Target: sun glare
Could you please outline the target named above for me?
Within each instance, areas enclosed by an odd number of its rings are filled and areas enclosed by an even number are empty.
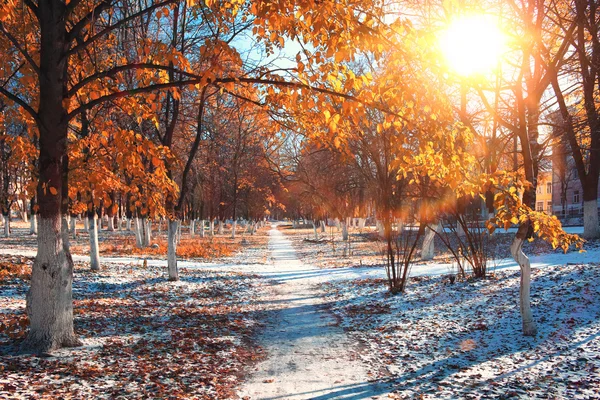
[[[454,20],[442,34],[440,38],[440,47],[450,68],[459,74],[465,76],[485,73],[495,67],[505,48],[505,38],[493,17],[479,15],[477,16],[467,16]]]

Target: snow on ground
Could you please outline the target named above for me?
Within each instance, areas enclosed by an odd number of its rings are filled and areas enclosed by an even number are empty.
[[[269,313],[266,328],[261,341],[267,356],[265,360],[257,365],[255,370],[243,385],[239,394],[244,399],[352,399],[373,398],[377,395],[390,392],[387,385],[372,383],[365,365],[358,360],[354,347],[331,314],[324,308],[323,295],[315,286],[323,277],[317,268],[302,263],[297,257],[289,241],[276,228],[271,231],[270,250],[274,263],[270,268],[260,271],[261,275],[270,277],[274,283],[272,296],[262,301]]]
[[[257,299],[264,287],[256,276],[228,271],[180,268],[181,281],[171,283],[165,279],[165,268],[158,266],[120,263],[106,264],[100,272],[91,273],[88,265],[78,265],[75,269],[73,292],[74,298],[75,330],[84,341],[84,347],[59,350],[46,358],[13,355],[10,348],[25,331],[0,329],[0,398],[164,398],[170,396],[176,398],[224,399],[233,397],[240,378],[246,369],[263,356],[254,339],[264,317],[256,307]],[[0,323],[6,326],[22,319],[24,314],[26,282],[18,278],[0,283]]]
[[[598,264],[574,264],[533,270],[532,305],[539,332],[535,338],[522,337],[518,305],[519,273],[511,270],[498,272],[490,280],[451,283],[447,277],[420,277],[412,279],[406,293],[394,296],[388,294],[384,281],[380,279],[326,283],[332,310],[339,316],[345,329],[365,347],[364,359],[379,379],[393,384],[395,393],[401,398],[531,398],[550,398],[581,399],[600,398],[600,272]]]

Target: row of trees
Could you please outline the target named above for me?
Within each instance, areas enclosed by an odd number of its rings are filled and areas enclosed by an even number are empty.
[[[563,233],[557,220],[533,211],[539,154],[538,133],[540,100],[546,91],[536,86],[541,79],[535,63],[541,60],[558,68],[564,66],[540,55],[544,44],[561,60],[575,48],[545,39],[546,25],[531,24],[550,11],[570,12],[569,3],[530,1],[514,6],[510,18],[520,36],[528,38],[512,54],[520,62],[509,87],[502,82],[490,88],[477,84],[470,92],[479,94],[491,117],[475,122],[470,107],[454,108],[453,84],[438,68],[440,61],[428,31],[406,16],[394,17],[397,6],[384,2],[349,0],[330,2],[304,0],[219,2],[166,0],[17,0],[0,3],[0,48],[5,56],[0,62],[0,89],[4,135],[13,137],[8,127],[22,126],[21,135],[33,148],[26,175],[36,190],[28,193],[38,220],[38,250],[27,300],[30,329],[23,348],[43,351],[80,344],[74,332],[71,287],[74,268],[69,251],[66,215],[86,212],[92,224],[99,209],[114,215],[116,202],[123,202],[134,217],[168,217],[168,279],[178,280],[176,231],[184,214],[210,218],[259,217],[280,199],[293,197],[293,187],[285,197],[278,188],[280,176],[305,177],[314,214],[326,211],[340,218],[359,214],[371,198],[386,232],[389,262],[395,263],[390,239],[392,220],[415,211],[424,226],[433,224],[441,211],[459,209],[465,198],[494,193],[496,213],[491,223],[504,227],[516,222],[520,229],[511,249],[524,272],[522,304],[525,334],[536,331],[528,307],[529,262],[520,249],[531,230],[557,246],[567,247],[578,239]],[[522,169],[508,172],[499,161],[480,166],[480,161],[499,160],[481,129],[486,121],[494,126],[491,142],[507,131],[520,141]],[[271,63],[272,57],[292,40],[301,50],[287,68]],[[476,157],[485,148],[486,157]],[[282,151],[292,146],[297,152]]]

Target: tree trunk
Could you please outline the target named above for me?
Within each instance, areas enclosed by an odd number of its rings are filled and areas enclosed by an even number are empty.
[[[76,216],[71,216],[69,232],[75,237],[77,234],[76,222],[77,218]]]
[[[171,281],[176,281],[180,278],[178,276],[177,259],[176,253],[177,247],[177,238],[176,238],[178,230],[178,221],[169,219],[168,222],[168,279]]]
[[[219,219],[218,224],[218,233],[219,235],[223,235],[224,233],[224,224],[223,220]]]
[[[205,226],[205,220],[200,220],[199,223],[199,227],[200,237],[203,238],[205,237],[204,224]]]
[[[522,318],[523,332],[524,336],[535,336],[537,332],[537,328],[532,316],[530,296],[531,272],[530,263],[528,258],[522,250],[522,246],[526,238],[529,227],[529,223],[524,223],[519,226],[517,233],[510,247],[510,252],[514,259],[519,265],[521,270],[520,293],[520,310]]]
[[[114,216],[108,215],[108,230],[112,232],[116,231],[114,221]]]
[[[231,238],[234,239],[235,239],[236,231],[237,221],[233,221],[232,224],[232,231]]]
[[[424,261],[433,260],[435,253],[435,244],[434,246],[435,240],[436,232],[440,232],[441,226],[440,221],[434,227],[430,226],[426,227],[426,230],[423,242],[422,250],[421,255],[421,259]]]
[[[134,219],[134,230],[136,241],[136,246],[139,248],[144,248],[143,224],[142,219],[137,216]]]
[[[321,233],[326,233],[326,227],[325,222],[326,221],[322,220],[320,222]]]
[[[10,237],[10,217],[8,214],[4,214],[3,216],[4,226],[4,237]]]
[[[90,266],[92,271],[99,271],[100,269],[99,247],[98,240],[98,220],[97,216],[95,212],[89,212],[88,215],[89,225],[90,257]]]
[[[319,239],[317,228],[317,226],[314,221],[313,219],[312,224],[314,232],[314,240],[318,241]]]
[[[143,235],[144,233],[143,239],[144,247],[149,247],[152,243],[152,223],[150,219],[148,218],[144,218],[143,221],[144,226],[143,227]]]
[[[341,223],[342,233],[342,240],[344,241],[348,241],[349,239],[348,229],[346,221],[342,221]]]
[[[127,218],[126,223],[126,229],[127,231],[131,231],[131,218]]]
[[[584,228],[583,237],[587,239],[592,239],[596,238],[600,236],[599,227],[597,199],[591,199],[583,202],[583,212]]]
[[[194,219],[193,218],[190,222],[190,236],[193,237],[194,237],[196,232],[195,233],[196,227],[196,220]]]
[[[37,215],[36,213],[32,213],[30,219],[30,234],[35,234],[37,235],[38,230]]]
[[[89,231],[89,225],[88,218],[84,218],[84,230]]]
[[[209,226],[209,233],[212,238],[214,235],[214,219],[210,219]]]

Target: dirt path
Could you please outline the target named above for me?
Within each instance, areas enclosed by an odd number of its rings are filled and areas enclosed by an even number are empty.
[[[353,399],[377,398],[379,394],[388,393],[389,389],[383,385],[371,384],[365,368],[352,350],[353,347],[342,329],[338,327],[334,318],[326,309],[325,301],[315,285],[324,279],[322,271],[316,268],[305,265],[297,258],[291,243],[275,226],[270,232],[269,250],[273,259],[272,269],[268,276],[276,282],[272,298],[267,300],[271,313],[261,342],[268,354],[268,358],[257,366],[255,371],[241,387],[240,397],[250,399]]]

